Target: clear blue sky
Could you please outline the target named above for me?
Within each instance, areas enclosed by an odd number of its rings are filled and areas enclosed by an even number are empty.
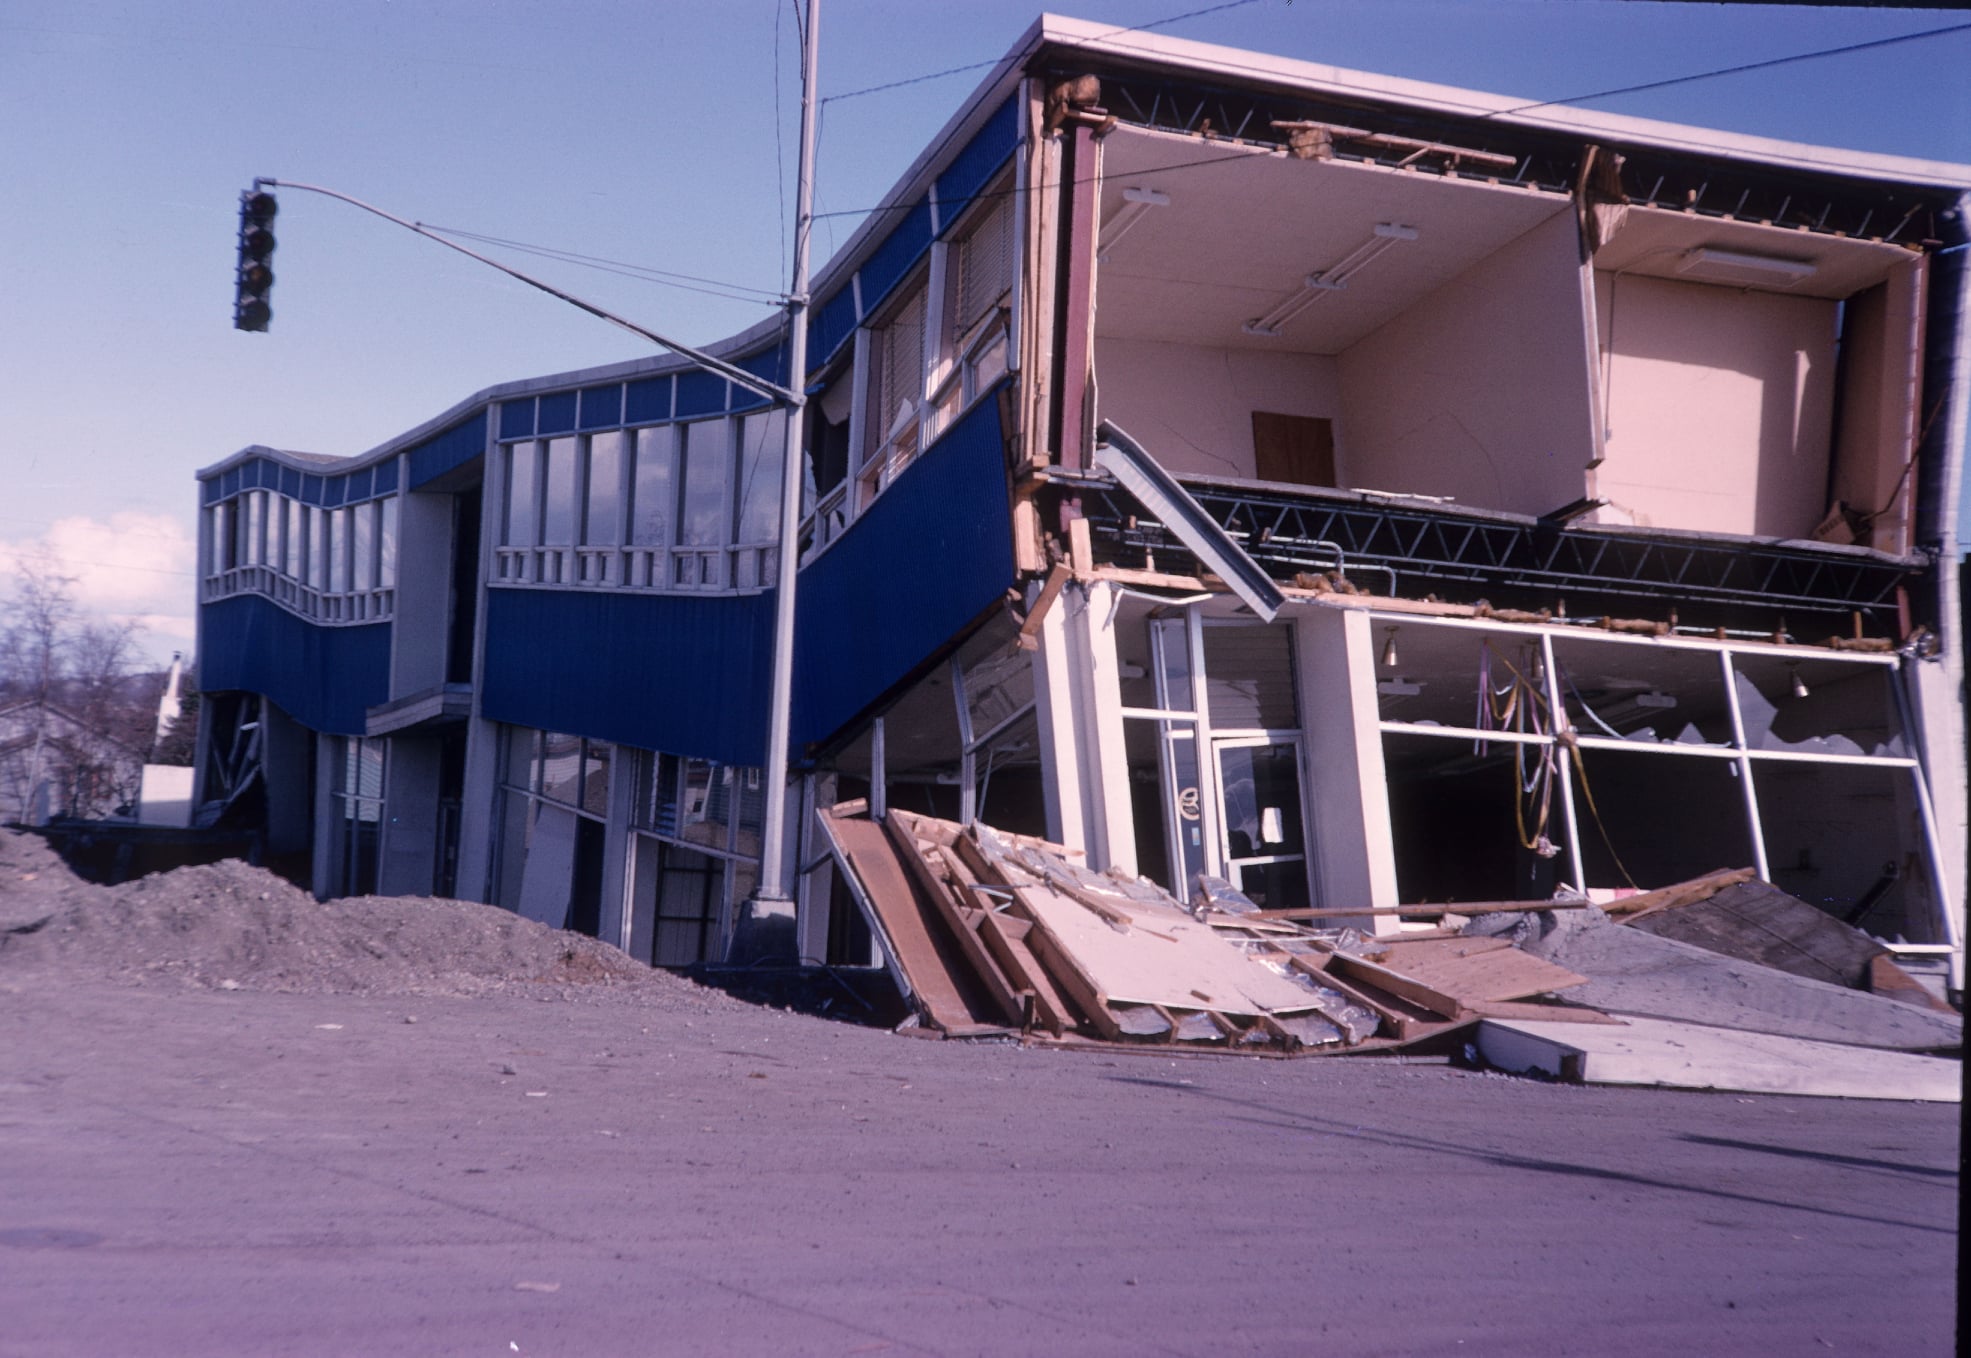
[[[756,287],[783,287],[799,81],[791,0],[255,0],[8,0],[0,11],[0,576],[18,553],[46,541],[65,554],[89,606],[147,619],[154,654],[186,643],[192,606],[193,471],[253,442],[334,455],[360,453],[494,382],[634,357],[636,339],[354,209],[301,193],[282,195],[272,332],[244,335],[229,326],[237,195],[256,174],[330,185],[408,218]],[[1172,35],[1535,99],[1554,99],[1970,21],[1963,11],[1557,0],[1254,0],[1163,27]],[[1583,104],[1736,131],[1948,161],[1971,162],[1971,32]],[[821,88],[825,96],[999,57],[1038,12],[1011,0],[823,0]],[[873,205],[983,74],[975,71],[826,105],[817,207],[840,212]],[[686,340],[714,340],[765,316],[760,307],[512,254],[511,262]],[[1088,0],[1060,12],[1133,26],[1208,6],[1214,0]],[[831,218],[838,243],[855,222]]]

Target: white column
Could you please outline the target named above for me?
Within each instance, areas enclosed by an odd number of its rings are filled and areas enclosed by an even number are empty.
[[[1365,610],[1310,605],[1294,619],[1301,717],[1309,755],[1307,799],[1311,812],[1320,904],[1326,908],[1366,907],[1385,908],[1399,904],[1394,847],[1377,702],[1373,623]],[[1375,932],[1396,932],[1394,917],[1371,917]]]

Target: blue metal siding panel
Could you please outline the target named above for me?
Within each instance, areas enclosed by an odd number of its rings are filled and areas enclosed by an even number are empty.
[[[808,359],[811,372],[825,364],[846,340],[852,337],[857,324],[853,283],[852,278],[816,309],[810,322]]]
[[[1018,110],[1015,98],[1010,95],[935,182],[942,223],[948,228],[1018,148]]]
[[[410,451],[409,487],[414,490],[443,474],[472,461],[484,452],[488,414],[482,409],[469,420],[417,446]],[[528,423],[531,431],[531,402]],[[502,408],[502,425],[506,410]]]
[[[543,436],[573,432],[576,421],[576,392],[566,391],[543,396],[539,398],[536,433]]]
[[[784,344],[737,361],[735,365],[745,371],[783,386],[790,385],[786,370],[787,354]],[[769,404],[769,399],[733,383],[731,408],[736,411],[755,409]]]
[[[703,597],[588,591],[494,588],[487,595],[482,713],[491,720],[586,735],[645,748],[742,765],[763,763],[772,629],[772,594]]]
[[[681,419],[723,412],[726,408],[726,380],[704,370],[694,370],[677,375],[676,418]]]
[[[672,378],[668,377],[647,379],[629,383],[627,390],[625,423],[636,424],[668,420],[671,416],[672,400]]]
[[[614,427],[622,423],[623,389],[621,383],[585,388],[580,391],[579,426],[583,431]]]
[[[258,595],[243,595],[201,606],[200,687],[209,692],[242,691],[263,694],[304,725],[317,731],[343,735],[362,735],[366,709],[387,700],[391,625],[386,622],[350,627],[317,627]]]
[[[862,296],[866,313],[873,313],[888,295],[928,251],[932,238],[930,205],[927,197],[908,210],[860,269]]]
[[[499,437],[502,441],[533,437],[535,430],[535,400],[531,397],[526,399],[503,402],[500,407]]]
[[[938,440],[801,576],[797,601],[797,661],[793,721],[793,747],[827,738],[875,701],[992,604],[1015,582],[1011,513],[997,398],[989,394]]]
[[[381,497],[397,490],[399,473],[399,460],[393,457],[376,465],[373,472],[374,480],[374,494]]]

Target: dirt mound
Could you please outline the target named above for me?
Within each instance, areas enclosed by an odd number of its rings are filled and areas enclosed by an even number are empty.
[[[276,875],[236,860],[182,868],[111,888],[83,882],[37,836],[0,830],[0,982],[38,977],[88,977],[299,993],[459,995],[525,988],[630,989],[639,1000],[695,1009],[730,1003],[725,997],[666,972],[656,971],[593,939],[550,928],[489,905],[425,897],[359,897],[320,902]]]

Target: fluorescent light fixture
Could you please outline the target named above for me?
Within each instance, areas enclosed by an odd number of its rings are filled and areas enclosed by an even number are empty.
[[[1654,690],[1633,695],[1633,700],[1637,707],[1647,709],[1670,709],[1677,706],[1677,698]]]
[[[1419,683],[1400,678],[1380,681],[1376,685],[1376,690],[1380,695],[1399,697],[1412,697],[1420,695],[1423,686]]]
[[[1145,216],[1150,208],[1168,206],[1171,201],[1168,195],[1154,189],[1134,187],[1125,187],[1122,192],[1124,203],[1101,229],[1098,238],[1098,262],[1107,262],[1110,253],[1118,242]]]
[[[1783,289],[1792,287],[1817,274],[1817,266],[1811,262],[1775,256],[1705,247],[1684,250],[1675,270],[1683,276],[1697,280],[1736,285]]]
[[[1275,338],[1293,318],[1325,296],[1344,289],[1350,278],[1398,242],[1418,240],[1420,234],[1416,228],[1398,223],[1385,222],[1374,225],[1370,238],[1333,266],[1306,275],[1300,289],[1285,297],[1266,313],[1246,322],[1242,328],[1245,334]]]

